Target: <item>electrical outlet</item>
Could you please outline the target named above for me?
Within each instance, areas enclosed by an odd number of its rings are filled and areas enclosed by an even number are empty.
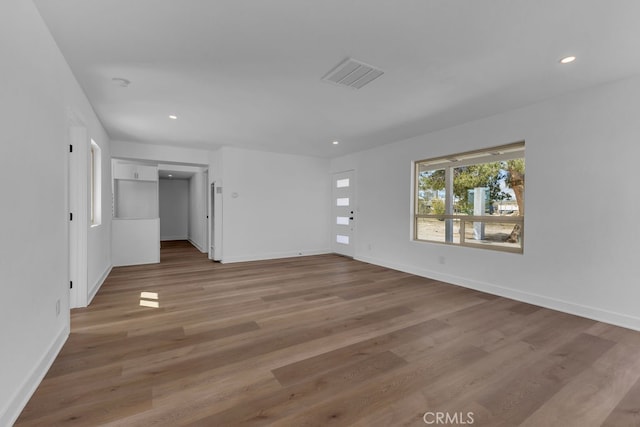
[[[60,312],[60,301],[59,298],[56,302],[56,307],[55,305],[56,311],[56,316],[59,316]]]

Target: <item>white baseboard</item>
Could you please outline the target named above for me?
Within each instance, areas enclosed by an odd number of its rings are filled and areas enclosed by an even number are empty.
[[[44,355],[24,381],[21,387],[18,388],[13,397],[8,404],[0,414],[0,426],[12,426],[15,422],[33,394],[43,379],[68,338],[70,332],[69,325],[68,325],[60,331],[50,346],[48,351]]]
[[[94,285],[88,295],[88,298],[87,305],[89,305],[99,290],[110,273],[112,271],[113,265],[109,265],[111,266],[108,266],[100,277]]]
[[[201,252],[203,253],[207,253],[207,250],[203,248],[197,243],[196,242],[189,238],[190,239],[187,239],[193,246]]]
[[[640,318],[610,311],[595,307],[578,304],[571,302],[500,286],[463,277],[446,274],[413,266],[387,262],[376,258],[359,256],[354,259],[392,269],[472,289],[539,306],[614,325],[640,331]]]
[[[163,241],[172,241],[185,240],[189,240],[188,236],[161,236],[160,240]]]
[[[304,256],[321,255],[331,253],[333,252],[329,249],[324,249],[320,250],[306,250],[296,251],[278,252],[238,256],[232,257],[222,257],[221,264],[240,262],[257,261],[274,259],[289,258]]]

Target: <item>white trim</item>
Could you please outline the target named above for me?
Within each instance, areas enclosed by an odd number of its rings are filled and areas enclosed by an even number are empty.
[[[451,275],[407,265],[387,262],[376,258],[357,256],[356,260],[420,276],[437,280],[451,284],[484,292],[566,313],[622,327],[640,331],[640,317],[631,316],[594,307],[578,304],[572,302],[504,287],[458,276]]]
[[[210,215],[209,208],[210,187],[209,182],[209,173],[208,168],[202,171],[203,185],[203,218],[204,234],[203,238],[204,250],[201,250],[201,252],[206,253],[209,259],[210,236],[211,236],[210,229],[210,223],[209,219]]]
[[[188,236],[163,236],[159,239],[162,241],[180,241],[189,240]]]
[[[90,178],[89,191],[89,210],[90,218],[89,223],[91,228],[101,225],[102,221],[102,151],[100,146],[90,137],[88,168],[88,174]]]
[[[321,255],[333,253],[332,249],[324,249],[322,250],[304,250],[291,252],[289,251],[250,255],[231,257],[226,257],[221,260],[222,264],[230,263],[243,262],[267,260],[298,257],[304,256]]]
[[[506,161],[525,157],[524,146],[521,150],[497,155],[485,154],[484,156],[480,156],[467,159],[463,159],[455,161],[447,160],[443,162],[434,163],[430,163],[430,160],[422,161],[416,161],[416,165],[423,165],[428,167],[428,170],[434,170],[450,168],[455,168],[467,166],[484,163],[489,163],[501,161]],[[458,156],[454,154],[455,155],[450,156],[454,158]]]
[[[111,272],[113,267],[113,265],[109,265],[105,270],[98,280],[96,282],[89,293],[88,298],[88,304],[90,304],[97,293],[100,289],[104,282]]]
[[[18,389],[5,408],[0,413],[0,425],[5,426],[9,426],[13,425],[45,376],[68,338],[70,331],[68,323],[57,335],[47,351],[33,369]]]
[[[495,161],[502,161],[525,157],[525,140],[515,143],[459,153],[455,153],[450,155],[416,161],[417,164],[422,164],[429,167],[429,170],[441,169],[451,167],[467,166],[480,163],[489,163]]]
[[[88,152],[90,144],[86,127],[76,119],[72,119],[68,130],[70,144],[73,145],[73,152],[68,155],[74,159],[70,160],[69,173],[69,192],[70,208],[73,215],[73,221],[69,221],[70,246],[70,275],[69,280],[73,281],[73,287],[70,291],[70,308],[86,307],[88,302],[88,257],[87,252],[89,223],[88,219],[89,211],[88,201],[89,195],[88,178]]]

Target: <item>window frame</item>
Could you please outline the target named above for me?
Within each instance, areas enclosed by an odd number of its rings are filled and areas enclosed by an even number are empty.
[[[102,219],[101,198],[102,178],[101,173],[102,167],[101,165],[102,161],[101,150],[98,144],[92,139],[90,139],[89,156],[89,217],[91,227],[95,227],[101,225]]]
[[[524,215],[512,216],[480,216],[454,213],[453,170],[459,167],[525,158],[525,141],[520,141],[514,143],[438,157],[419,160],[413,162],[412,215],[412,241],[432,243],[492,250],[520,254],[524,254],[524,238],[525,234]],[[519,247],[511,247],[499,245],[471,243],[465,240],[466,222],[494,223],[520,225],[520,242]],[[445,170],[445,181],[444,214],[419,214],[420,168],[428,165],[429,170]],[[445,241],[433,240],[418,237],[418,223],[420,218],[427,218],[445,221]],[[454,229],[453,224],[454,220],[460,221],[459,230],[459,243],[453,240]]]

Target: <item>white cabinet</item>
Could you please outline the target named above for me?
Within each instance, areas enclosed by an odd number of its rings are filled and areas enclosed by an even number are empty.
[[[158,181],[158,170],[156,166],[150,166],[133,164],[119,163],[115,163],[113,173],[113,179],[118,180],[130,180],[153,181]]]
[[[113,170],[113,180],[123,179],[127,179],[131,180],[135,179],[136,165],[128,164],[115,163]]]
[[[153,181],[158,181],[158,170],[157,166],[137,166],[136,175],[138,180]]]
[[[113,179],[112,184],[113,200],[112,243],[112,261],[115,266],[154,263],[160,262],[160,239],[158,193],[158,167],[112,159],[112,165]]]
[[[121,161],[114,158],[112,167],[113,175],[113,216],[117,219],[145,219],[158,218],[158,167]]]

